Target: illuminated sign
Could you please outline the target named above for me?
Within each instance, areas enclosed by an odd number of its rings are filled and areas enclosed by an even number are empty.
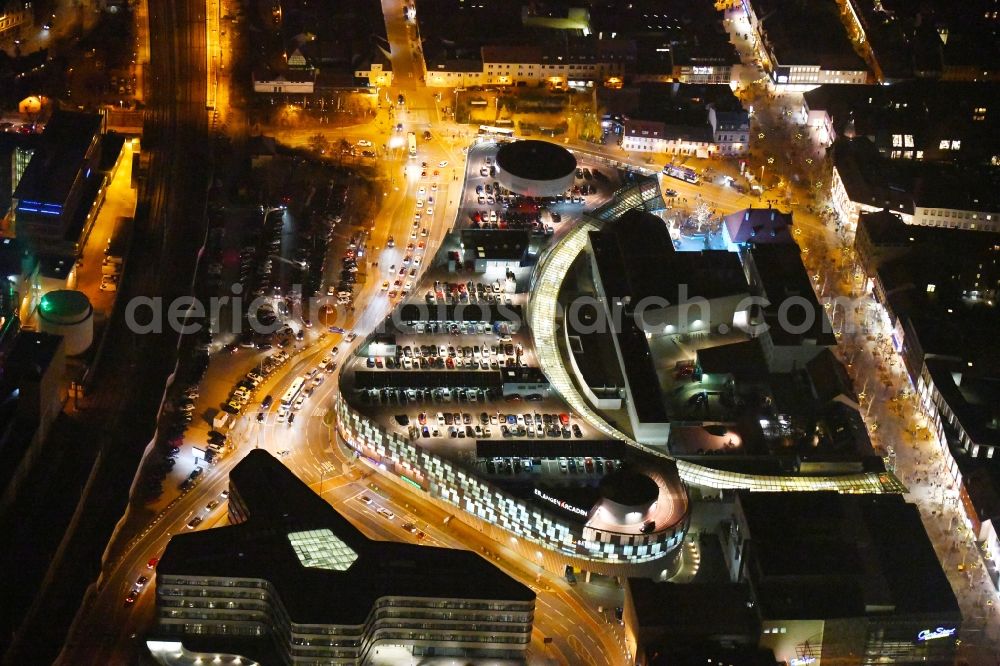
[[[420,484],[404,475],[399,475],[399,478],[418,489],[423,490],[422,486]]]
[[[587,512],[582,509],[571,505],[564,501],[548,495],[535,487],[534,494],[537,496],[549,502],[558,506],[563,509],[585,517],[587,516]]]
[[[945,628],[939,627],[933,630],[923,630],[918,634],[917,639],[919,641],[925,641],[951,637],[956,633],[957,629],[955,628]]]
[[[695,66],[692,69],[694,75],[712,75],[714,71],[713,67]]]

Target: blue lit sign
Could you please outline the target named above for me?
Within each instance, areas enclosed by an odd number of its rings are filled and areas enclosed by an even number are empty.
[[[955,628],[945,628],[939,627],[933,630],[926,629],[921,631],[918,635],[917,640],[920,641],[926,641],[950,637],[956,633],[957,629]]]

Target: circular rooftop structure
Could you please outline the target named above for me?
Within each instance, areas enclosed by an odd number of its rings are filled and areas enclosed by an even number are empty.
[[[627,507],[649,506],[658,498],[659,488],[654,480],[645,474],[625,470],[621,470],[604,476],[600,482],[600,492],[605,499]]]
[[[83,292],[72,290],[56,290],[47,293],[42,297],[37,310],[40,330],[46,333],[63,336],[66,354],[70,356],[80,354],[90,347],[93,339],[93,309],[88,297]]]
[[[496,156],[497,174],[496,179],[502,186],[511,191],[522,195],[543,197],[560,195],[572,187],[577,166],[576,158],[568,150],[556,144],[538,140],[524,140],[507,143],[500,147]]]

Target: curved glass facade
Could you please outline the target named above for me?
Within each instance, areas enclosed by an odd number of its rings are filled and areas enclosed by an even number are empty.
[[[335,405],[339,433],[346,443],[357,453],[431,495],[514,535],[569,557],[582,559],[590,563],[633,564],[651,561],[671,553],[681,545],[689,520],[686,510],[680,521],[664,530],[647,534],[629,534],[600,530],[554,516],[478,478],[474,474],[387,431],[351,407],[342,395],[338,395]]]

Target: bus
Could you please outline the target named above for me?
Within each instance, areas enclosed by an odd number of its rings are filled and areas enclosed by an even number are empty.
[[[696,173],[693,169],[679,165],[668,164],[663,169],[662,174],[683,180],[687,182],[696,184],[700,181]]]
[[[417,155],[416,140],[416,136],[414,132],[408,132],[407,138],[408,146],[409,158],[415,158]]]
[[[478,134],[482,136],[491,136],[508,138],[512,138],[514,134],[514,130],[511,128],[483,125],[479,126]]]
[[[281,399],[281,404],[286,407],[291,406],[301,391],[305,383],[305,377],[300,376],[295,378],[290,386]]]

